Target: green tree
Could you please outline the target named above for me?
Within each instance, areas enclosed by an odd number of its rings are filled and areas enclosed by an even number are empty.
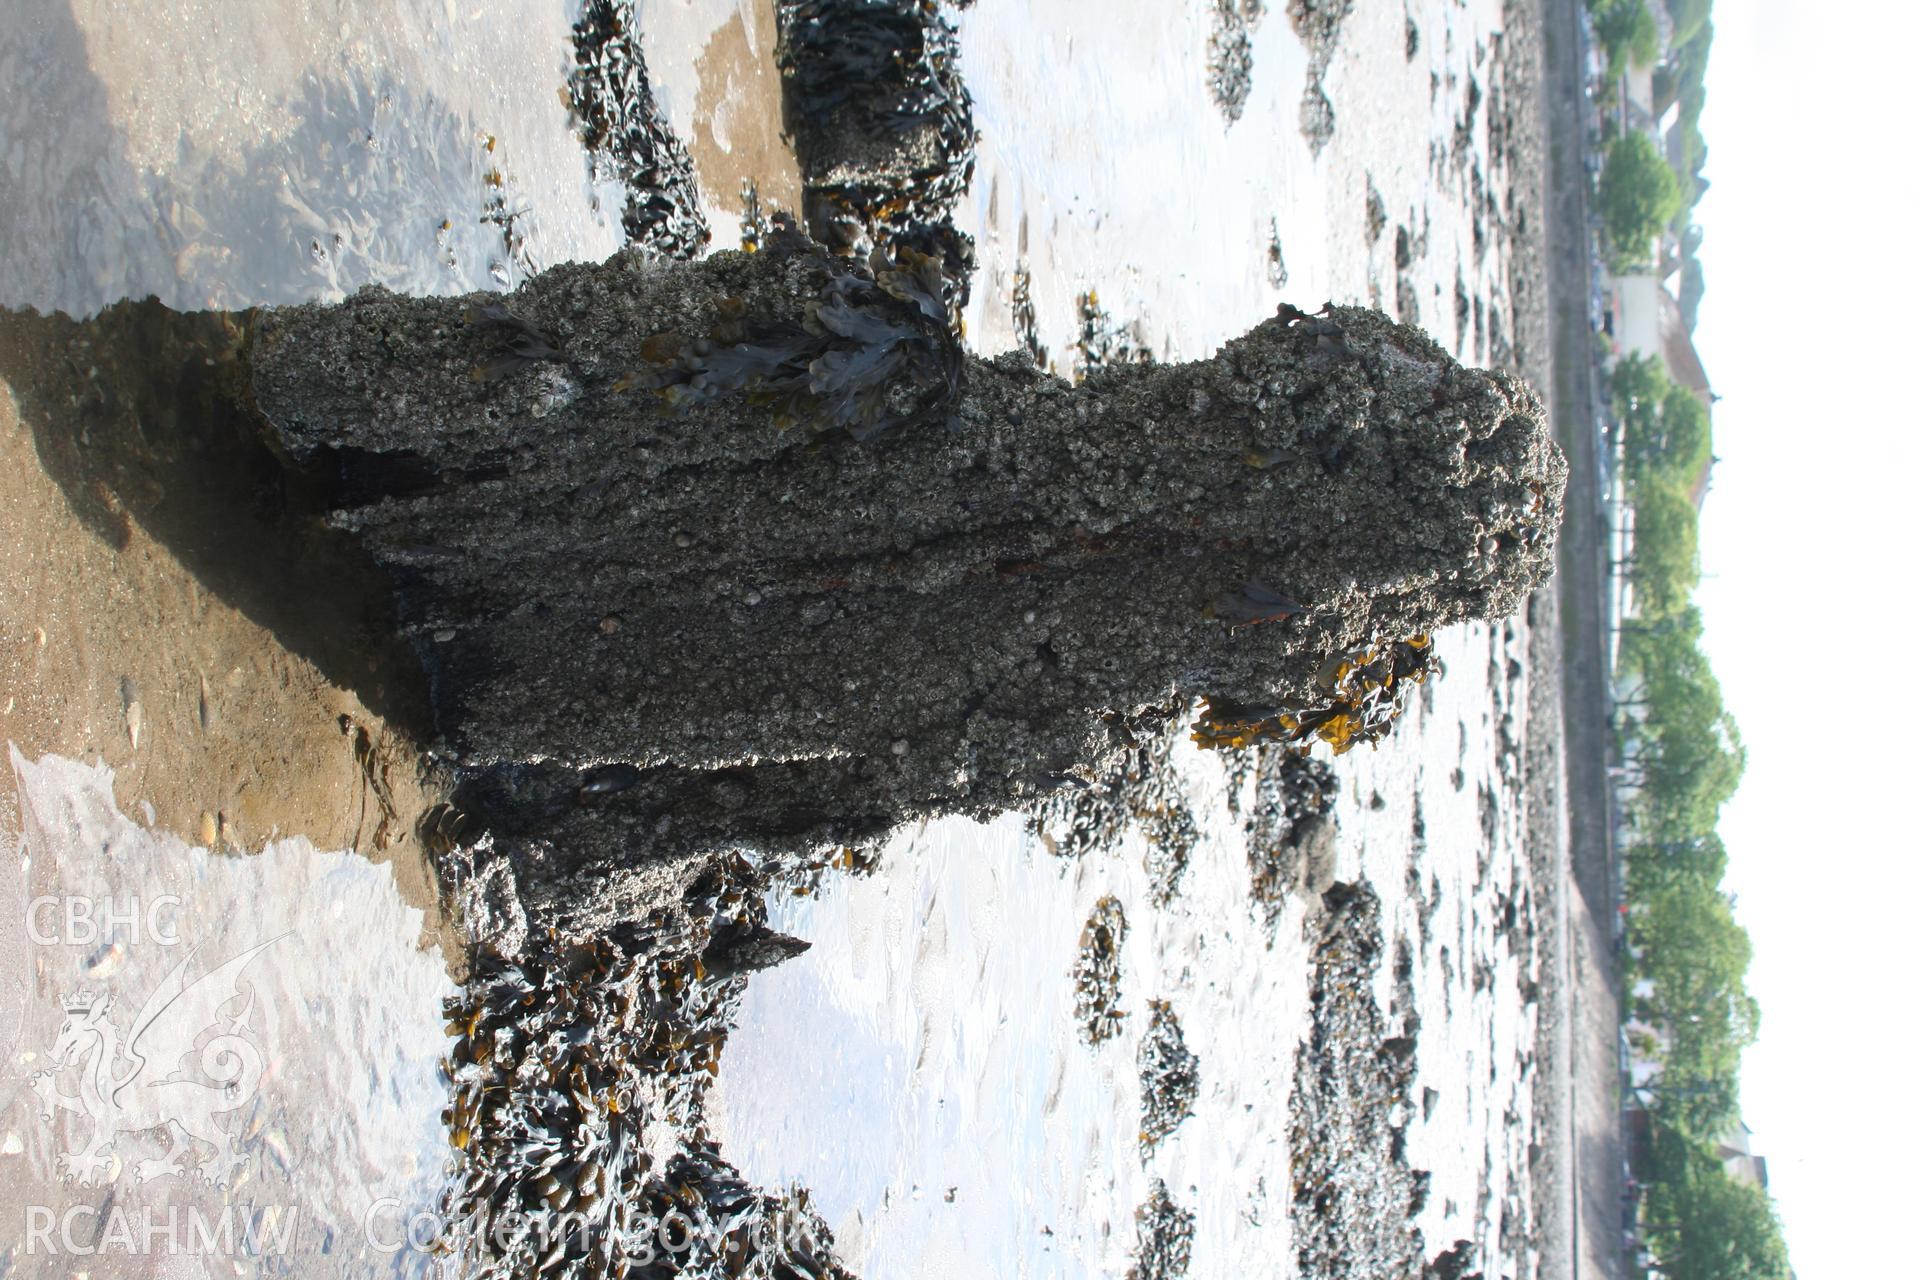
[[[1702,620],[1696,607],[1690,607],[1659,618],[1632,617],[1623,621],[1621,628],[1625,634],[1621,661],[1625,667],[1639,671],[1642,663],[1653,658],[1646,647],[1670,637],[1681,636],[1697,647],[1702,633]]]
[[[1732,796],[1744,771],[1745,754],[1737,726],[1726,709],[1719,683],[1701,646],[1701,620],[1697,609],[1689,607],[1658,620],[1637,622],[1622,639],[1621,670],[1639,681],[1630,699],[1622,704],[1632,717],[1632,738],[1627,760],[1632,780],[1641,788],[1632,812],[1642,844],[1677,854],[1679,843],[1713,839],[1713,845],[1694,844],[1679,861],[1711,887],[1724,869],[1724,851],[1712,835],[1720,807]],[[1669,879],[1666,873],[1647,867],[1637,885],[1648,891]]]
[[[1687,44],[1708,27],[1713,0],[1664,0],[1673,22],[1671,45],[1676,50]]]
[[[1660,361],[1650,356],[1634,353],[1624,357],[1616,363],[1610,377],[1611,399],[1616,415],[1624,419],[1659,405],[1673,385]]]
[[[1628,480],[1637,488],[1651,475],[1666,479],[1683,490],[1690,488],[1711,454],[1710,416],[1705,405],[1689,390],[1671,383],[1659,361],[1636,354],[1619,361],[1612,374],[1610,387],[1615,414],[1621,423]]]
[[[1674,722],[1638,741],[1629,763],[1640,788],[1635,815],[1642,837],[1657,842],[1691,838],[1713,829],[1720,809],[1736,790],[1745,767],[1745,752],[1733,717],[1724,713],[1710,720],[1675,715]]]
[[[1700,650],[1702,622],[1698,608],[1690,607],[1659,618],[1633,617],[1621,623],[1622,636],[1618,662],[1618,676],[1623,685],[1630,686],[1624,696],[1616,696],[1614,706],[1631,714],[1630,718],[1643,721],[1654,714],[1652,709],[1665,691],[1664,683],[1671,672],[1693,668],[1706,661]]]
[[[1673,1280],[1786,1280],[1791,1274],[1785,1243],[1770,1199],[1764,1189],[1734,1180],[1710,1157],[1695,1160],[1689,1176],[1681,1183],[1657,1185],[1649,1196],[1649,1210],[1658,1225],[1653,1237],[1661,1271]]]
[[[1606,233],[1618,261],[1625,263],[1645,263],[1651,239],[1684,210],[1684,197],[1680,182],[1652,140],[1635,130],[1615,140],[1611,147],[1600,178],[1598,203]]]
[[[1708,1157],[1703,1145],[1684,1131],[1662,1121],[1657,1112],[1653,1117],[1647,1161],[1635,1170],[1642,1182],[1662,1187],[1681,1188],[1687,1184],[1697,1164]],[[1654,1221],[1667,1221],[1667,1212],[1663,1211]]]
[[[1628,705],[1636,717],[1629,764],[1640,789],[1634,815],[1644,842],[1658,847],[1710,837],[1721,805],[1732,795],[1744,770],[1745,758],[1737,726],[1725,708],[1720,686],[1701,645],[1702,625],[1698,609],[1689,607],[1659,621],[1638,623],[1622,640],[1621,670],[1637,677],[1640,685]],[[1717,882],[1722,867],[1712,862],[1715,850],[1698,846],[1693,865],[1708,886]]]
[[[1637,618],[1626,628],[1621,647],[1620,663],[1623,671],[1639,676],[1649,692],[1656,697],[1664,691],[1664,681],[1675,677],[1690,678],[1696,673],[1707,669],[1707,661],[1701,648],[1704,631],[1703,618],[1697,606],[1690,605],[1660,618]],[[1640,701],[1652,701],[1649,696]]]
[[[1692,1077],[1683,1072],[1669,1068],[1652,1086],[1651,1114],[1655,1123],[1699,1144],[1711,1143],[1715,1136],[1726,1132],[1739,1122],[1740,1102],[1737,1075],[1723,1074]]]
[[[1698,515],[1691,501],[1677,486],[1661,478],[1654,478],[1638,486],[1634,498],[1635,527],[1631,577],[1637,597],[1637,609],[1644,615],[1656,619],[1684,609],[1698,580],[1697,549]]]
[[[1643,0],[1613,0],[1595,12],[1595,35],[1607,54],[1610,71],[1616,76],[1627,64],[1639,69],[1649,67],[1659,56],[1657,23]]]
[[[1631,918],[1634,940],[1641,953],[1635,972],[1650,982],[1653,992],[1639,1001],[1641,1013],[1667,1031],[1666,1068],[1677,1081],[1737,1075],[1741,1052],[1751,1044],[1759,1026],[1759,1008],[1743,984],[1752,954],[1750,937],[1733,917],[1731,900],[1712,885],[1693,880],[1679,880],[1638,907]]]
[[[1707,406],[1688,388],[1674,386],[1662,400],[1658,436],[1649,443],[1650,461],[1654,456],[1668,475],[1690,486],[1711,456],[1711,419]]]
[[[1631,901],[1646,902],[1684,879],[1717,886],[1727,867],[1727,853],[1724,843],[1716,833],[1646,840],[1627,849],[1628,896]]]

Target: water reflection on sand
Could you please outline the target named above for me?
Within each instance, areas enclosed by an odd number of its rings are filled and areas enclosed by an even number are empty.
[[[282,1222],[279,1247],[262,1245],[290,1275],[391,1275],[419,1265],[375,1248],[409,1212],[434,1209],[444,1178],[441,1000],[454,991],[441,955],[420,945],[423,917],[397,893],[392,872],[352,853],[323,853],[299,837],[272,841],[246,858],[214,853],[118,811],[109,769],[51,757],[30,761],[14,751],[10,786],[19,817],[0,858],[0,918],[28,925],[0,933],[0,1024],[10,1035],[0,1082],[0,1138],[12,1175],[0,1183],[0,1219],[13,1239],[8,1274],[62,1275],[79,1251],[94,1276],[151,1275],[169,1251],[145,1226],[175,1214],[183,1235],[194,1214],[215,1225],[234,1212],[263,1230]],[[112,1076],[126,1083],[116,1107],[178,1068],[190,1085],[155,1113],[183,1121],[210,1107],[234,1136],[241,1162],[221,1186],[211,1185],[215,1150],[197,1142],[177,1173],[154,1170],[170,1144],[154,1131],[117,1133],[103,1167],[88,1169],[84,1158],[123,1114],[84,1096],[83,1080],[103,1067],[94,1052],[65,1063],[54,1056],[71,1002],[104,1002],[104,1022],[123,1042]],[[197,981],[255,948],[231,998],[196,1012],[194,1027],[155,1021],[143,1039],[129,1040],[149,996],[178,966],[187,1004]],[[222,1090],[221,1062],[195,1049],[222,1032],[251,1044],[262,1064]],[[128,1244],[108,1235],[115,1206],[127,1216]],[[49,1088],[78,1105],[48,1104],[38,1091]],[[150,1060],[129,1082],[137,1053]]]
[[[8,143],[0,202],[0,304],[84,314],[115,299],[153,295],[178,310],[338,297],[368,282],[422,294],[507,286],[541,263],[603,257],[618,246],[617,202],[610,221],[598,208],[559,93],[571,57],[565,6],[506,0],[467,6],[420,0],[316,8],[299,3],[187,6],[155,0],[121,4],[25,0],[24,11],[0,31],[0,82],[10,87],[0,119]],[[516,253],[492,210],[520,215],[524,246]]]

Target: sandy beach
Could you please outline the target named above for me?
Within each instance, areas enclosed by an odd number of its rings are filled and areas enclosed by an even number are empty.
[[[1090,804],[898,831],[864,875],[829,873],[768,893],[768,920],[813,949],[748,983],[698,1131],[649,1142],[713,1141],[749,1181],[774,1193],[800,1187],[858,1275],[1124,1274],[1171,1221],[1195,1276],[1277,1267],[1295,1276],[1617,1275],[1619,1168],[1598,499],[1592,482],[1586,209],[1573,0],[1427,0],[1294,24],[1283,5],[982,3],[950,12],[980,136],[974,175],[953,216],[978,256],[963,331],[973,352],[1026,348],[1064,378],[1085,370],[1090,324],[1166,363],[1205,356],[1282,305],[1367,304],[1424,327],[1462,362],[1519,372],[1546,400],[1573,471],[1557,579],[1513,619],[1457,627],[1436,640],[1448,673],[1420,690],[1394,737],[1336,762],[1322,812],[1291,810],[1278,758],[1199,751],[1179,728]],[[84,859],[23,816],[83,776],[90,813],[152,836],[156,858],[252,859],[257,878],[222,882],[222,902],[295,893],[301,849],[378,869],[353,891],[375,951],[430,962],[387,990],[376,960],[342,978],[341,1009],[390,1005],[394,1042],[439,1033],[441,996],[466,973],[468,945],[433,869],[448,782],[421,679],[365,562],[323,529],[321,500],[236,443],[214,406],[237,345],[232,326],[160,311],[335,300],[368,283],[425,295],[511,288],[545,265],[601,259],[620,245],[619,192],[594,176],[561,106],[572,54],[565,6],[363,0],[325,22],[299,5],[183,18],[168,4],[38,0],[0,39],[0,77],[39,86],[0,114],[11,152],[0,279],[0,729],[26,763],[16,795],[0,787],[0,831],[41,867]],[[800,177],[783,131],[770,4],[657,0],[636,19],[662,117],[689,154],[716,250],[740,244],[749,207],[795,209]],[[60,1178],[30,1083],[66,992],[92,973],[94,947],[1,947],[29,1053],[0,1069],[0,1130],[28,1136],[12,1214]],[[1112,1035],[1090,1043],[1074,985],[1093,914],[1109,899],[1123,915]],[[294,1064],[354,1053],[345,1032],[301,1026],[289,1003],[269,1025]],[[313,1248],[287,1268],[301,1275],[404,1274],[407,1257]],[[405,1076],[407,1115],[437,1118],[449,1094],[425,1071]],[[375,1158],[298,1142],[272,1185],[296,1188],[300,1162]],[[396,1195],[432,1203],[443,1173],[426,1154]],[[166,956],[132,950],[115,983],[152,982]],[[63,1274],[70,1259],[10,1257],[23,1275]],[[1183,1053],[1193,1057],[1191,1096],[1165,1093]],[[329,1103],[383,1115],[361,1090],[336,1088]],[[350,1170],[314,1183],[358,1207]],[[119,1258],[93,1274],[150,1274]]]

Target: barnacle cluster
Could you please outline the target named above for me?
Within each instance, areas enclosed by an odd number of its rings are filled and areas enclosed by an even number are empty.
[[[909,247],[939,262],[947,301],[956,315],[966,302],[974,260],[972,240],[953,225],[952,212],[972,181],[976,140],[970,100],[958,69],[958,37],[933,0],[780,0],[776,7],[780,35],[776,55],[806,182],[806,212],[809,225],[821,239],[853,249],[863,240],[891,251]]]
[[[1334,110],[1325,89],[1325,79],[1339,45],[1340,28],[1355,7],[1354,0],[1287,0],[1286,11],[1295,32],[1308,49],[1307,85],[1301,101],[1299,115],[1301,132],[1316,158],[1330,141],[1335,127]]]
[[[1261,0],[1215,0],[1213,22],[1207,49],[1207,86],[1211,97],[1230,125],[1242,116],[1252,86],[1253,61],[1251,33],[1266,8]]]
[[[1181,798],[1174,803],[1157,805],[1135,811],[1135,819],[1140,824],[1147,843],[1146,866],[1149,877],[1148,901],[1156,907],[1168,906],[1179,896],[1199,834],[1191,810]]]
[[[1023,261],[1016,268],[1013,275],[1010,301],[1014,331],[1020,347],[1028,353],[1038,368],[1045,369],[1049,367],[1048,352],[1038,335],[1037,314],[1032,297],[1032,273]]]
[[[800,1198],[766,1196],[745,1183],[705,1138],[703,1099],[745,984],[741,975],[772,938],[750,870],[737,860],[720,864],[696,883],[678,909],[661,909],[580,946],[549,941],[519,960],[483,953],[464,992],[447,1004],[453,1103],[444,1116],[457,1167],[446,1197],[447,1249],[461,1261],[463,1274],[494,1278],[542,1275],[595,1277],[748,1276],[794,1280],[845,1275],[831,1259],[831,1236]]]
[[[1030,825],[1056,857],[1073,858],[1117,849],[1129,831],[1137,830],[1145,840],[1150,902],[1158,908],[1170,904],[1179,893],[1200,834],[1187,789],[1171,758],[1182,726],[1170,716],[1164,724],[1136,720],[1126,731],[1136,744],[1116,754],[1088,784],[1058,788],[1035,808]]]
[[[621,224],[629,242],[656,256],[684,259],[697,255],[710,240],[710,231],[700,204],[692,163],[683,145],[670,129],[650,87],[631,0],[586,0],[572,31],[576,63],[564,95],[590,156],[595,181],[615,181],[627,191]]]
[[[1130,325],[1121,324],[1102,308],[1097,291],[1090,290],[1076,299],[1079,323],[1075,346],[1079,357],[1076,378],[1082,380],[1099,370],[1116,365],[1153,363],[1152,351],[1138,341]]]
[[[1118,1033],[1125,1012],[1118,1008],[1120,977],[1119,953],[1127,932],[1125,913],[1117,899],[1110,895],[1102,897],[1096,904],[1081,935],[1079,955],[1074,969],[1075,1017],[1084,1040],[1090,1044],[1100,1044]]]
[[[1330,837],[1338,783],[1330,764],[1279,745],[1257,749],[1253,803],[1245,825],[1253,901],[1269,929],[1279,924],[1286,902],[1296,887],[1301,860],[1312,841]]]
[[[773,883],[795,897],[809,897],[818,894],[829,880],[843,876],[868,877],[879,869],[886,845],[877,843],[866,845],[848,845],[827,848],[799,858],[769,872]]]
[[[1401,640],[1381,641],[1328,657],[1316,679],[1324,698],[1309,705],[1249,706],[1210,698],[1192,730],[1192,740],[1205,749],[1242,748],[1261,742],[1272,742],[1307,750],[1315,741],[1326,742],[1337,757],[1360,743],[1377,743],[1389,733],[1403,709],[1406,690],[1441,672],[1429,635],[1417,634]]]
[[[1136,1212],[1137,1239],[1134,1264],[1127,1273],[1127,1280],[1176,1280],[1186,1274],[1190,1265],[1194,1228],[1194,1213],[1177,1205],[1171,1198],[1163,1181],[1157,1178],[1151,1184],[1147,1201]]]
[[[768,241],[768,251],[812,254],[822,267],[826,283],[820,295],[809,301],[799,322],[748,316],[745,303],[731,297],[720,300],[721,319],[708,335],[692,337],[672,332],[650,336],[639,345],[645,366],[618,379],[614,391],[650,390],[674,408],[690,408],[741,393],[769,409],[778,425],[802,425],[817,435],[841,430],[863,442],[896,428],[939,419],[959,396],[964,359],[942,301],[939,267],[932,259],[904,248],[892,259],[876,251],[864,267],[830,257],[782,225]]]
[[[1375,996],[1375,982],[1385,951],[1379,895],[1363,880],[1329,887],[1313,931],[1309,994],[1312,1029],[1296,1050],[1289,1108],[1294,1273],[1301,1276],[1422,1275],[1423,1251],[1420,1232],[1412,1225],[1425,1200],[1427,1175],[1408,1167],[1405,1130],[1417,1109],[1410,1103],[1417,1048],[1417,1020],[1409,1016],[1396,1028]]]
[[[1143,1153],[1148,1153],[1193,1112],[1198,1090],[1198,1059],[1186,1046],[1179,1020],[1166,1000],[1157,1000],[1150,1003],[1151,1019],[1138,1051],[1142,1112],[1140,1139]]]

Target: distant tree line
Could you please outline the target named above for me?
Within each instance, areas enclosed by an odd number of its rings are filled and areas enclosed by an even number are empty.
[[[1655,1157],[1662,1167],[1662,1177],[1650,1187],[1643,1212],[1643,1227],[1653,1238],[1659,1269],[1670,1280],[1790,1280],[1793,1274],[1777,1214],[1766,1189],[1731,1178],[1710,1148],[1693,1142],[1681,1131],[1656,1127],[1655,1150],[1665,1148],[1667,1155]]]
[[[1745,769],[1745,749],[1702,644],[1702,619],[1691,598],[1698,581],[1698,514],[1693,498],[1713,454],[1709,409],[1691,390],[1673,384],[1658,361],[1634,355],[1617,364],[1610,380],[1614,411],[1621,428],[1626,493],[1635,515],[1634,551],[1628,571],[1635,588],[1633,615],[1623,622],[1620,667],[1633,692],[1618,701],[1624,778],[1635,787],[1628,815],[1631,835],[1625,849],[1630,981],[1646,990],[1632,999],[1633,1015],[1660,1030],[1661,1071],[1648,1093],[1652,1138],[1640,1225],[1665,1274],[1678,1280],[1784,1280],[1790,1273],[1780,1228],[1767,1192],[1730,1177],[1719,1154],[1720,1141],[1739,1124],[1739,1064],[1758,1030],[1760,1010],[1744,984],[1753,949],[1721,884],[1728,854],[1716,826]]]
[[[1623,622],[1620,674],[1633,691],[1618,702],[1623,780],[1634,786],[1625,859],[1633,1015],[1660,1031],[1641,1046],[1658,1054],[1662,1068],[1647,1093],[1652,1142],[1639,1176],[1646,1185],[1639,1226],[1663,1273],[1677,1280],[1785,1280],[1791,1273],[1781,1229],[1767,1192],[1729,1175],[1719,1147],[1740,1122],[1740,1058],[1757,1034],[1760,1013],[1745,984],[1753,948],[1721,883],[1728,862],[1717,819],[1745,772],[1745,748],[1702,645],[1702,620],[1691,600],[1699,581],[1697,496],[1713,458],[1709,406],[1690,389],[1673,384],[1658,360],[1635,354],[1616,363],[1609,388],[1620,430],[1626,495],[1634,514],[1633,551],[1624,569],[1634,587],[1634,614]],[[1679,231],[1682,312],[1691,332],[1705,288],[1690,211],[1705,189],[1706,148],[1699,126],[1712,33],[1711,0],[1587,0],[1611,77],[1654,66],[1653,109],[1679,108],[1664,145],[1640,130],[1624,130],[1608,147],[1595,202],[1615,270],[1657,268],[1658,236]],[[1671,33],[1663,53],[1652,2],[1665,4]]]
[[[1636,518],[1632,557],[1624,566],[1635,589],[1635,609],[1643,620],[1663,620],[1685,609],[1698,580],[1697,546],[1698,514],[1692,494],[1703,481],[1712,457],[1711,417],[1705,404],[1690,390],[1672,383],[1659,360],[1635,353],[1617,362],[1611,376],[1611,394],[1615,420],[1620,424],[1627,497]]]

